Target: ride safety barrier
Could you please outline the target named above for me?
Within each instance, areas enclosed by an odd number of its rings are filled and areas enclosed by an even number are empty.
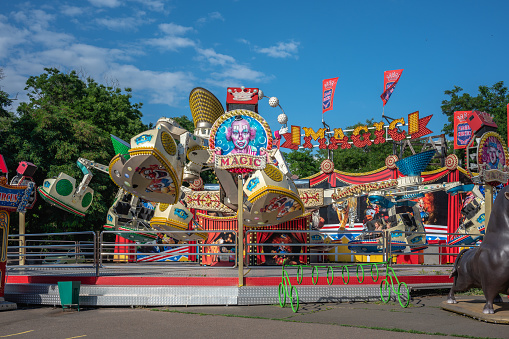
[[[364,264],[383,263],[395,267],[418,264],[424,267],[451,267],[458,253],[462,248],[478,246],[479,240],[471,244],[449,244],[444,240],[466,235],[457,233],[440,233],[436,240],[428,240],[424,245],[405,244],[404,250],[395,251],[393,247],[386,245],[393,243],[393,232],[360,232],[356,234],[372,236],[375,242],[370,251],[365,244],[360,244],[349,242],[353,237],[350,231],[281,230],[249,229],[245,231],[245,241],[243,255],[239,257],[238,248],[238,232],[233,230],[167,231],[129,231],[73,232],[29,234],[9,234],[8,239],[7,267],[12,270],[30,267],[34,269],[52,266],[64,266],[68,268],[94,267],[98,276],[101,268],[117,266],[140,268],[156,262],[169,268],[182,264],[212,267],[238,267],[239,260],[244,260],[246,268],[262,265],[267,266],[314,266],[316,271],[325,265],[331,266],[356,264],[364,270]],[[185,242],[166,241],[171,235],[176,232],[190,234],[201,233],[201,240]],[[135,233],[150,237],[151,241],[127,241],[128,236]],[[421,236],[433,239],[435,234],[421,232]],[[21,236],[25,239],[21,246]]]

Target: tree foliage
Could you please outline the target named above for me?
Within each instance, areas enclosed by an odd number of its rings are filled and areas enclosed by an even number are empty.
[[[12,105],[12,101],[9,97],[8,93],[7,93],[0,89],[0,118],[8,118],[12,117],[12,114],[6,109]],[[4,78],[3,70],[1,68],[0,70],[0,80],[3,80]]]
[[[486,86],[479,86],[478,93],[475,97],[467,93],[460,93],[464,90],[460,87],[456,86],[451,90],[447,90],[443,93],[451,98],[442,101],[442,113],[448,117],[448,123],[444,125],[443,131],[451,138],[454,134],[454,111],[464,111],[477,110],[484,111],[492,115],[498,126],[498,133],[505,138],[507,135],[507,110],[506,106],[509,102],[509,93],[507,87],[504,86],[504,82],[500,81],[490,87]]]
[[[61,171],[75,178],[78,185],[84,175],[76,165],[77,158],[81,157],[107,165],[115,154],[110,139],[110,133],[126,140],[148,128],[141,121],[141,104],[130,102],[132,90],[107,87],[99,84],[90,78],[84,80],[80,79],[76,72],[63,73],[53,68],[46,68],[44,74],[30,77],[26,83],[29,101],[21,103],[9,129],[1,132],[5,141],[0,147],[0,153],[4,155],[10,169],[17,168],[18,162],[24,160],[34,163],[38,168],[34,180],[39,186],[45,178],[57,176]],[[93,203],[84,218],[78,217],[51,206],[39,198],[35,206],[27,215],[27,231],[31,233],[42,232],[100,230],[105,221],[106,213],[112,202],[117,188],[107,174],[91,169],[94,176],[89,186],[95,191]]]
[[[185,129],[191,133],[193,133],[195,128],[193,120],[190,120],[187,116],[183,115],[179,117],[173,117],[172,119],[176,121],[181,127]]]
[[[300,150],[293,150],[289,152],[284,154],[285,159],[287,162],[291,173],[298,176],[301,178],[307,177],[317,173],[320,171],[320,166],[322,159],[317,155],[313,155],[313,151],[309,149],[304,149]]]
[[[343,149],[339,148],[333,151],[333,160],[335,169],[341,171],[355,173],[365,173],[385,166],[385,160],[388,155],[392,154],[392,142],[389,141],[382,144],[373,144],[364,148],[360,148],[353,146],[349,149]],[[365,125],[372,126],[374,122],[374,119],[370,119],[363,123],[358,123],[352,126],[347,127],[346,130],[354,129],[358,126]],[[322,151],[322,154],[326,154],[326,151]],[[374,138],[373,132],[371,138]]]

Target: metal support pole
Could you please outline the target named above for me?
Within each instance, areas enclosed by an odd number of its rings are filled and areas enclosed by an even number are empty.
[[[484,185],[485,193],[485,229],[486,227],[485,234],[487,231],[489,220],[493,205],[493,186],[489,185],[490,184],[486,184]]]
[[[26,248],[24,247],[26,242],[25,241],[25,235],[24,237],[25,231],[25,213],[19,213],[19,247],[20,245],[19,252],[19,265],[25,265],[26,257]]]
[[[238,237],[237,235],[238,246],[237,259],[238,269],[239,287],[242,287],[244,282],[244,243],[243,220],[243,182],[242,175],[238,174],[238,209],[237,213],[238,219]]]

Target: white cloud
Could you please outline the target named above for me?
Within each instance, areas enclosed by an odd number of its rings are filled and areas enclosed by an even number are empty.
[[[235,41],[237,41],[244,44],[249,45],[251,44],[248,40],[240,38]]]
[[[243,81],[250,82],[262,82],[272,78],[261,72],[253,70],[247,65],[240,64],[232,57],[228,55],[218,53],[211,49],[202,49],[196,48],[199,55],[198,59],[207,61],[212,66],[214,71],[211,74],[212,77],[205,81],[211,84],[222,87],[226,86],[241,85]]]
[[[166,24],[161,24],[158,26],[161,31],[166,34],[171,35],[182,35],[188,32],[193,30],[193,28],[191,27],[187,27],[179,25],[172,23],[164,23]]]
[[[113,65],[112,69],[107,73],[110,77],[118,79],[121,84],[129,85],[134,90],[148,92],[150,97],[150,103],[157,104],[166,104],[172,106],[178,106],[181,100],[187,97],[194,80],[194,76],[186,72],[156,72],[148,70],[142,70],[132,65]]]
[[[158,0],[133,0],[131,1],[137,2],[145,6],[151,10],[156,11],[165,11],[164,5],[164,1]]]
[[[104,7],[113,8],[117,7],[121,5],[121,2],[118,0],[88,0],[91,4],[97,7]]]
[[[5,23],[6,19],[5,16],[0,15],[0,60],[4,59],[11,55],[11,50],[14,46],[26,43],[28,37],[30,32],[26,29],[19,29]]]
[[[234,64],[229,67],[226,67],[225,70],[219,73],[215,73],[212,75],[222,78],[229,78],[237,80],[247,80],[257,82],[263,81],[266,76],[264,73],[250,69],[248,66],[238,64]]]
[[[204,24],[208,22],[216,20],[225,21],[224,17],[218,12],[216,11],[210,13],[205,17],[200,18],[196,21],[200,24]]]
[[[126,31],[137,30],[137,28],[143,24],[147,23],[147,20],[140,17],[126,17],[122,18],[96,18],[95,21],[97,24],[105,27],[111,30],[116,31]]]
[[[61,9],[61,13],[65,14],[63,15],[71,16],[71,17],[80,15],[84,13],[84,8],[73,6],[64,5]]]
[[[55,15],[49,14],[41,10],[30,10],[32,11],[16,12],[11,14],[15,21],[22,24],[26,25],[30,30],[35,31],[39,31],[47,29],[49,26],[50,21],[55,20]]]
[[[235,59],[233,57],[226,55],[217,53],[212,49],[199,49],[198,47],[197,51],[201,57],[207,60],[210,64],[215,65],[219,65],[224,66],[228,64],[232,65],[236,63]]]
[[[196,33],[193,28],[172,23],[159,24],[159,37],[117,48],[100,47],[80,42],[79,38],[68,33],[74,31],[61,29],[55,15],[51,15],[41,10],[12,13],[8,18],[0,14],[0,61],[7,77],[0,84],[8,89],[7,93],[20,93],[20,97],[25,96],[24,84],[29,76],[43,73],[45,67],[53,67],[63,71],[78,70],[99,82],[108,79],[122,87],[131,87],[144,102],[169,105],[179,107],[187,100],[189,92],[196,84],[196,76],[191,72],[180,72],[156,71],[139,67],[150,68],[150,66],[142,66],[141,52],[145,54],[152,53],[155,47],[171,51],[190,47],[189,67],[202,67],[207,74],[200,77],[200,83],[213,84],[220,86],[245,84],[266,81],[269,77],[263,73],[253,69],[247,64],[239,64],[233,56],[217,52],[211,48],[198,47],[199,41],[184,36],[190,33]],[[106,17],[97,17],[97,23],[113,30],[124,30],[136,28],[148,21],[144,12],[138,10],[133,17],[118,18]],[[67,16],[66,21],[75,20],[74,16],[89,14],[78,7],[69,5],[60,8],[58,14],[62,19],[62,13]],[[105,7],[124,6],[124,2],[89,0],[92,5]],[[209,20],[224,20],[218,11],[208,15]],[[151,7],[164,6],[163,1],[151,1]],[[192,63],[193,53],[201,62],[197,64]],[[142,0],[130,0],[132,4]],[[87,35],[88,41],[94,41]],[[93,20],[88,24],[94,24]],[[112,41],[112,47],[116,41]]]
[[[186,38],[171,36],[155,39],[148,39],[146,42],[147,45],[158,47],[166,50],[170,50],[175,51],[181,48],[190,47],[195,46],[195,42],[190,39]]]
[[[298,48],[300,44],[299,42],[291,41],[286,43],[280,42],[273,46],[266,48],[256,48],[255,50],[259,53],[265,54],[271,57],[280,58],[297,57],[296,53],[298,52]]]
[[[47,47],[62,47],[72,42],[75,38],[71,35],[64,33],[60,33],[49,31],[43,30],[33,34],[31,37],[32,41],[37,44],[41,44]]]
[[[8,51],[8,47],[20,44],[34,44],[37,46],[53,47],[62,46],[67,44],[74,40],[73,36],[68,34],[51,31],[49,31],[51,21],[55,21],[55,16],[47,13],[41,10],[31,10],[33,11],[17,12],[11,14],[15,21],[19,22],[23,28],[19,28],[9,25],[0,23],[0,47],[0,55]]]

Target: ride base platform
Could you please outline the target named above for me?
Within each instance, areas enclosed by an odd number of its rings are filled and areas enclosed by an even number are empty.
[[[484,314],[483,310],[485,303],[484,297],[481,299],[462,299],[456,297],[458,303],[454,304],[450,304],[443,300],[441,307],[445,310],[467,316],[485,322],[501,324],[509,324],[509,305],[507,302],[501,303],[494,303],[493,307],[494,309],[494,314]]]
[[[208,305],[257,305],[278,303],[278,288],[282,280],[282,266],[256,266],[244,268],[242,281],[239,285],[239,269],[235,267],[207,267],[183,264],[171,265],[154,264],[138,268],[119,265],[101,267],[98,275],[95,268],[71,267],[25,267],[7,268],[7,279],[5,289],[5,300],[21,304],[60,305],[58,281],[81,281],[79,299],[81,307],[110,306],[185,306]],[[381,300],[380,283],[386,276],[386,267],[378,267],[378,273],[365,269],[364,274],[352,269],[346,274],[336,265],[327,276],[327,267],[321,266],[313,273],[311,267],[303,267],[300,285],[297,278],[298,268],[294,266],[286,266],[291,285],[298,289],[300,303],[323,302],[377,301]],[[426,268],[417,264],[406,267],[393,268],[398,280],[407,284],[408,290],[450,288],[453,280],[449,278],[450,269],[437,267]]]

